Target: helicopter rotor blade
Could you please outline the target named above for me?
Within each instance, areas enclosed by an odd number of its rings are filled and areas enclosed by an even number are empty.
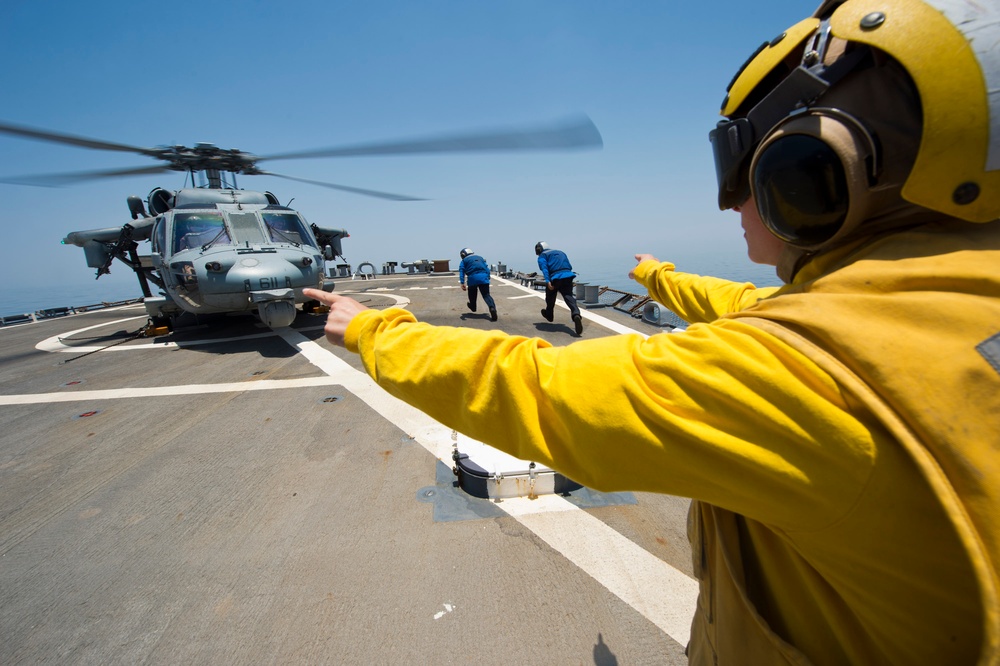
[[[18,125],[0,122],[0,133],[31,138],[46,141],[65,144],[94,149],[136,153],[154,157],[159,154],[155,149],[145,148],[68,134],[61,133]]]
[[[378,198],[396,201],[422,201],[426,199],[409,196],[347,186],[312,180],[279,174],[267,171],[257,170],[254,175],[266,175],[309,184],[325,187],[331,189]]]
[[[170,171],[170,167],[163,165],[157,165],[149,167],[137,167],[133,168],[56,174],[17,176],[0,179],[0,183],[46,187],[56,187],[105,178],[112,178],[125,176],[153,174]]]
[[[563,150],[602,147],[603,142],[600,132],[588,117],[584,116],[557,122],[549,125],[529,128],[509,129],[431,137],[423,139],[361,144],[350,146],[311,150],[258,157],[257,161],[268,160],[355,156],[474,152],[529,151]]]

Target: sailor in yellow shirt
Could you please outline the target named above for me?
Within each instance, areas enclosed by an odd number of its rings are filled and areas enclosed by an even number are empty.
[[[314,291],[307,295],[330,303],[327,339],[361,355],[365,368],[383,388],[449,426],[524,459],[533,459],[595,489],[661,492],[693,498],[689,529],[700,593],[687,654],[693,664],[1000,664],[1000,602],[997,594],[1000,547],[1000,97],[987,92],[1000,86],[1000,21],[993,5],[941,0],[828,0],[815,13],[764,45],[731,82],[713,139],[721,208],[740,211],[752,259],[776,265],[785,286],[767,290],[674,272],[673,266],[639,254],[633,277],[655,297],[693,323],[683,334],[609,336],[556,348],[541,340],[488,331],[426,325],[402,309],[368,310],[350,298]],[[761,227],[779,243],[758,244]]]

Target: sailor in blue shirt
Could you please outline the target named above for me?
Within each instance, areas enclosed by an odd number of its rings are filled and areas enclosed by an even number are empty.
[[[582,319],[574,293],[573,281],[576,276],[566,254],[559,250],[550,249],[546,242],[538,242],[535,246],[535,251],[538,258],[538,265],[546,284],[546,307],[540,311],[542,315],[549,322],[553,321],[555,301],[557,293],[561,294],[570,311],[575,327],[575,331],[578,336],[582,335],[583,327]]]
[[[460,251],[461,261],[459,268],[459,277],[462,289],[468,293],[468,307],[474,313],[477,308],[477,293],[482,293],[483,299],[489,310],[491,321],[497,321],[498,316],[494,300],[491,296],[489,291],[490,279],[490,269],[484,258],[478,255],[470,248],[465,248]],[[468,279],[468,290],[466,286],[466,275]]]

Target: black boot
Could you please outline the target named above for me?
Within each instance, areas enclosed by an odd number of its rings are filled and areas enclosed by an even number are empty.
[[[553,320],[553,314],[549,312],[545,309],[544,308],[541,310],[541,314],[547,321],[552,322]]]
[[[577,336],[582,336],[583,328],[583,324],[581,315],[573,315],[573,320],[575,324],[575,329]]]
[[[476,312],[476,307],[473,303],[469,302],[467,302],[467,305],[469,309],[473,312]]]
[[[488,311],[490,312],[491,321],[497,321],[498,317],[498,316],[496,309],[492,309],[492,308]]]

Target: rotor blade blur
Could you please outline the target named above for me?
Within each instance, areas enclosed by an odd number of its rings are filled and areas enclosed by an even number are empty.
[[[565,150],[603,147],[603,141],[599,131],[587,116],[561,121],[550,125],[531,128],[510,129],[442,136],[413,140],[363,144],[272,155],[257,159],[265,160],[381,155],[394,155],[440,153]]]
[[[257,171],[255,175],[264,175],[276,177],[294,181],[306,183],[351,193],[395,201],[423,201],[424,199],[408,196],[340,185],[295,177],[264,171]]]
[[[139,175],[145,175],[166,172],[171,170],[168,166],[157,165],[149,167],[138,167],[134,168],[71,173],[19,176],[0,178],[0,183],[46,187],[56,187],[105,178]]]
[[[135,153],[154,156],[158,153],[152,149],[132,146],[128,145],[55,132],[34,128],[0,122],[0,133],[77,146],[86,148]]]

